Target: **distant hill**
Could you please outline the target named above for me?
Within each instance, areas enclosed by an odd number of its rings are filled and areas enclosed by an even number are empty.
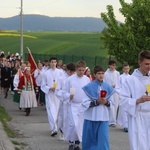
[[[23,25],[24,30],[35,31],[67,31],[72,32],[70,31],[81,32],[98,32],[102,31],[105,26],[106,28],[106,25],[102,20],[101,18],[83,17],[50,17],[42,15],[23,15]],[[20,30],[20,16],[13,16],[15,17],[5,18],[0,18],[0,30]]]

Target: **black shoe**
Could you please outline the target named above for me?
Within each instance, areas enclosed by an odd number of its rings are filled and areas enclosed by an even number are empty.
[[[55,131],[51,131],[51,135],[52,137],[58,134],[57,133],[56,131]]]
[[[26,112],[26,116],[29,116],[29,112],[27,110]]]
[[[116,125],[115,124],[111,124],[108,126],[112,127],[116,127]]]
[[[26,116],[29,116],[30,112],[30,108],[26,108]]]
[[[6,93],[5,98],[6,99],[8,95],[8,93]]]
[[[69,146],[68,150],[75,150],[74,147],[74,145],[69,145]]]
[[[124,132],[128,132],[128,128],[124,128]]]
[[[76,146],[74,150],[81,150],[81,149],[78,145],[77,148]]]

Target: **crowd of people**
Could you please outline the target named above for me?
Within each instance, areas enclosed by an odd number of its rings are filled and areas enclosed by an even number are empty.
[[[131,75],[129,74],[130,70],[129,64],[123,64],[122,69],[123,72],[120,76],[120,72],[116,70],[117,61],[113,60],[109,60],[108,64],[108,68],[106,71],[101,65],[96,65],[92,70],[87,66],[85,61],[81,60],[76,63],[71,62],[65,65],[62,60],[57,61],[57,57],[52,57],[48,60],[37,62],[37,68],[32,75],[31,73],[31,69],[28,62],[20,60],[18,53],[5,56],[4,52],[0,52],[0,77],[1,81],[0,88],[1,93],[3,89],[5,99],[7,98],[9,89],[10,89],[13,95],[13,101],[19,103],[19,109],[25,110],[25,115],[29,116],[31,112],[31,108],[36,107],[39,105],[45,105],[52,138],[59,133],[60,135],[60,139],[68,141],[69,145],[68,150],[80,150],[80,143],[82,143],[82,150],[110,150],[109,141],[109,127],[114,127],[117,125],[122,126],[124,132],[129,132],[130,150],[148,150],[150,147],[149,143],[150,131],[150,105],[150,98],[149,94],[150,90],[150,78],[149,80],[150,72],[150,51],[146,50],[139,53],[138,60],[139,68],[135,69]]]

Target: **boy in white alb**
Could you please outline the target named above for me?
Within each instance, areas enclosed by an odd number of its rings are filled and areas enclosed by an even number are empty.
[[[81,88],[90,82],[90,79],[86,76],[84,74],[86,63],[83,61],[78,61],[76,67],[76,74],[73,75],[68,78],[65,83],[64,89],[66,93],[64,95],[65,100],[68,102],[68,114],[67,112],[68,120],[68,129],[67,133],[66,140],[69,141],[69,150],[80,150],[80,149],[79,145],[82,140],[83,119],[82,101],[82,97],[84,93],[83,89]]]
[[[49,68],[49,64],[48,60],[45,60],[43,63],[44,66],[41,68],[45,71],[47,71]]]
[[[104,75],[104,71],[103,67],[99,66],[95,66],[94,68],[94,72],[95,80],[83,87],[84,92],[85,90],[85,95],[83,95],[83,101],[82,106],[83,104],[83,109],[85,110],[84,115],[83,137],[82,138],[82,150],[109,150],[109,137],[108,133],[109,121],[109,109],[112,103],[112,95],[114,91],[114,88],[113,88],[109,85],[107,83],[103,82]]]
[[[72,63],[68,63],[66,67],[66,73],[61,76],[58,80],[58,84],[56,92],[56,95],[60,100],[59,117],[58,115],[58,127],[60,131],[60,135],[59,139],[61,140],[65,140],[66,138],[66,134],[68,127],[68,121],[67,116],[68,104],[64,99],[64,92],[63,88],[66,81],[68,77],[74,74],[76,70],[76,68],[75,64],[71,62]]]
[[[109,63],[109,68],[106,70],[104,78],[104,82],[105,82],[111,86],[115,89],[116,83],[120,75],[120,73],[115,69],[116,67],[116,61],[112,60],[110,60]],[[116,91],[115,93],[114,91],[113,96],[113,101],[114,101],[109,110],[109,116],[110,114],[109,118],[110,116],[109,121],[109,125],[114,127],[115,126],[116,126],[117,108],[118,110],[119,100],[119,96]]]
[[[148,92],[150,92],[150,51],[146,50],[145,51],[141,51],[139,54],[138,60],[139,68],[135,69],[131,76],[128,77],[124,83],[121,89],[120,94],[120,104],[124,110],[128,113],[128,132],[130,144],[130,150],[149,150],[150,148],[150,97]]]
[[[42,67],[42,63],[40,62],[38,62],[38,66],[36,67],[38,67],[34,72],[34,77],[38,86],[38,94],[36,96],[38,104],[41,105],[45,104],[45,95],[43,91],[41,89],[42,78],[45,71],[44,70]]]
[[[124,131],[124,132],[128,132],[128,118],[127,113],[123,110],[122,106],[119,105],[119,109],[118,113],[117,124],[123,127]],[[130,68],[128,64],[124,64],[123,67],[123,74],[119,76],[119,78],[116,85],[115,89],[118,94],[120,94],[120,91],[124,82],[125,82],[126,78],[130,76],[129,74]]]
[[[57,123],[58,117],[59,105],[60,101],[55,95],[55,90],[57,87],[58,78],[62,75],[62,72],[58,69],[56,67],[57,62],[57,58],[55,57],[51,57],[50,60],[50,69],[47,70],[43,75],[41,86],[41,90],[45,93],[46,106],[46,110],[47,110],[49,125],[50,123],[51,136],[55,136],[57,133]]]

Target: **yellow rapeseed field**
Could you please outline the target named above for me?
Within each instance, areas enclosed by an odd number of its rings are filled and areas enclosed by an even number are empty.
[[[13,36],[17,37],[21,35],[20,34],[10,33],[6,33],[2,32],[4,33],[0,33],[0,36]],[[22,36],[28,38],[36,39],[38,37],[33,36],[25,35]]]

